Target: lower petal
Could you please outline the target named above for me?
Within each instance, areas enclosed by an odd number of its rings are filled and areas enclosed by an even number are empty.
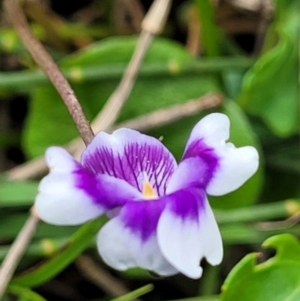
[[[158,246],[156,234],[156,229],[158,220],[164,205],[163,202],[157,201],[142,201],[126,204],[118,216],[114,218],[110,221],[100,230],[97,241],[99,252],[105,262],[110,266],[118,270],[125,270],[134,267],[140,267],[154,272],[163,276],[170,276],[178,273],[178,271],[165,260]]]
[[[75,225],[83,223],[125,203],[129,199],[139,196],[139,192],[134,189],[123,181],[114,179],[106,175],[96,176],[87,171],[62,148],[52,147],[46,151],[46,161],[50,168],[50,173],[41,181],[38,194],[35,201],[35,207],[40,218],[49,223],[59,225]]]
[[[215,265],[221,262],[223,255],[222,243],[220,233],[211,209],[204,193],[203,190],[191,188],[192,189],[179,191],[169,196],[169,200],[159,220],[157,232],[159,246],[165,258],[179,271],[189,277],[195,279],[200,278],[202,274],[202,269],[200,265],[201,259],[205,257],[210,264]]]

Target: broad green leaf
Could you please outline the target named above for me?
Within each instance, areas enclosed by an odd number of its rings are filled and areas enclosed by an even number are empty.
[[[296,3],[288,0],[277,1],[277,16],[274,21],[276,25],[269,30],[273,31],[275,27],[275,33],[271,32],[272,35],[278,34],[278,41],[276,45],[267,51],[259,58],[254,66],[247,73],[244,80],[242,92],[239,98],[239,104],[247,111],[262,118],[271,130],[278,136],[288,136],[296,132],[298,127],[299,109],[298,65],[298,50],[299,16],[299,7]]]
[[[49,260],[21,276],[13,278],[11,284],[20,286],[35,287],[40,285],[46,282],[54,277],[73,261],[80,254],[89,246],[94,237],[106,220],[104,216],[102,216],[83,225],[78,231],[73,234],[65,247],[51,258]]]
[[[206,93],[220,90],[218,82],[211,74],[201,77],[193,73],[187,74],[180,74],[180,70],[186,64],[193,62],[193,58],[178,44],[162,39],[157,39],[150,48],[145,59],[145,64],[158,63],[169,67],[169,75],[139,78],[136,83],[120,116],[119,121],[131,118],[170,105],[183,102],[189,99],[198,97]],[[118,84],[118,80],[114,79],[85,81],[81,71],[84,67],[99,66],[128,62],[134,50],[137,38],[131,37],[119,37],[106,40],[67,58],[61,64],[61,68],[72,66],[74,77],[78,81],[73,86],[83,106],[85,112],[90,120],[98,113]],[[43,154],[44,150],[50,145],[57,144],[63,144],[77,136],[77,131],[62,101],[55,90],[49,85],[43,85],[35,89],[32,93],[30,110],[24,133],[23,140],[26,151],[32,157]]]
[[[18,182],[20,181],[0,181],[0,208],[7,207],[28,206],[32,205],[35,197],[37,193],[38,182],[28,181]]]
[[[227,278],[223,286],[220,301],[264,301],[268,300],[277,301],[296,301],[300,300],[300,279],[299,275],[300,265],[300,245],[299,241],[295,236],[288,234],[284,234],[271,237],[264,242],[263,248],[273,248],[277,251],[275,256],[262,263],[257,264],[258,253],[253,253],[246,256],[236,265]]]

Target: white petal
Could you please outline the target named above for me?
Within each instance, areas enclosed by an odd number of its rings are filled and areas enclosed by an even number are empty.
[[[160,251],[157,244],[157,240],[155,235],[153,235],[146,240],[148,241],[143,241],[129,229],[124,227],[124,225],[117,216],[107,223],[102,228],[99,233],[97,241],[99,252],[104,261],[110,266],[118,270],[123,271],[135,267],[140,267],[154,272],[163,276],[170,276],[178,273],[179,272],[175,269],[165,260]]]
[[[190,136],[186,146],[186,149],[197,140],[203,139],[207,145],[212,146],[216,146],[222,141],[226,141],[229,137],[229,131],[230,123],[229,119],[226,115],[219,113],[213,113],[206,116],[199,121],[193,129]]]
[[[227,143],[225,147],[219,149],[218,154],[220,158],[219,166],[214,175],[207,188],[207,193],[211,195],[220,196],[235,190],[243,184],[257,171],[259,163],[259,159],[257,150],[254,147],[248,146],[236,148],[231,144]]]
[[[49,223],[59,225],[75,225],[80,224],[96,217],[103,213],[103,208],[97,204],[94,203],[91,197],[82,190],[77,188],[75,184],[76,180],[76,176],[71,172],[78,169],[79,165],[64,149],[56,147],[51,147],[46,154],[46,159],[47,163],[51,169],[49,175],[42,180],[39,187],[39,192],[35,201],[35,207],[40,218]]]
[[[205,117],[195,126],[187,143],[182,163],[189,160],[190,162],[186,162],[185,173],[188,168],[193,169],[190,181],[194,181],[198,178],[199,184],[206,188],[208,194],[219,196],[235,190],[247,181],[258,169],[258,153],[254,147],[248,146],[237,148],[231,143],[225,143],[229,136],[229,130],[230,122],[226,115],[219,113],[213,113]],[[180,186],[179,180],[174,177],[174,182],[172,184],[171,190],[175,189],[178,184]],[[191,157],[202,159],[197,163],[191,165]]]
[[[217,265],[222,261],[223,253],[222,242],[218,227],[208,202],[206,201],[205,207],[199,213],[199,222],[192,219],[184,219],[175,215],[171,210],[165,209],[162,214],[159,221],[157,234],[158,238],[159,246],[164,256],[178,271],[191,278],[196,279],[201,277],[202,273],[202,268],[200,264],[201,259],[205,257],[210,264]]]

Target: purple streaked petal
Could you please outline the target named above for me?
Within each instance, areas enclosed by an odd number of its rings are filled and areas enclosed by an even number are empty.
[[[133,187],[121,179],[114,178],[110,176],[103,174],[95,175],[90,172],[82,168],[72,172],[75,177],[75,187],[83,191],[92,199],[94,204],[101,206],[106,210],[110,210],[123,205],[128,202],[142,197],[142,194]]]
[[[198,145],[198,141],[201,141],[206,145],[211,148],[216,148],[220,144],[229,139],[229,132],[230,122],[227,116],[223,114],[219,113],[213,113],[206,116],[199,121],[195,126],[192,131],[187,143],[185,151],[183,157],[183,159],[191,154],[195,154],[197,152],[193,152],[191,148]],[[203,147],[200,142],[200,147],[203,148]]]
[[[120,214],[111,220],[100,230],[97,241],[99,252],[105,262],[112,267],[118,270],[125,270],[134,267],[141,267],[152,271],[163,276],[170,276],[178,273],[178,271],[168,263],[162,255],[157,243],[156,232],[157,223],[164,206],[164,201],[156,200],[154,201],[142,201],[126,204],[120,212]]]
[[[168,193],[191,186],[198,187],[206,189],[209,194],[216,195],[220,195],[228,193],[238,188],[254,174],[258,167],[258,152],[252,147],[235,148],[232,143],[225,143],[229,136],[229,130],[230,122],[226,115],[218,113],[213,113],[203,118],[194,128],[187,143],[182,160],[177,169],[169,181],[167,189]]]
[[[212,178],[210,177],[211,170],[208,169],[208,165],[199,157],[192,157],[181,161],[174,173],[172,174],[168,183],[166,193],[169,194],[177,191],[183,189],[190,187],[194,187],[205,188],[208,184],[208,179]]]
[[[41,182],[39,188],[39,192],[36,198],[35,205],[37,212],[44,221],[54,224],[61,225],[74,225],[83,223],[100,215],[113,208],[117,207],[134,198],[140,198],[140,193],[125,182],[121,180],[112,178],[106,175],[102,175],[96,176],[87,171],[63,149],[58,147],[50,147],[46,153],[46,159],[47,163],[50,168],[50,173]]]
[[[166,259],[179,271],[189,277],[196,279],[201,277],[202,273],[202,269],[199,264],[202,258],[206,258],[209,263],[215,265],[221,262],[223,255],[222,243],[220,233],[214,217],[203,190],[191,188],[190,189],[170,195],[170,199],[160,217],[157,230],[158,243],[161,251]]]
[[[160,141],[152,137],[145,135],[133,130],[124,128],[116,131],[110,135],[101,131],[88,146],[82,156],[82,163],[85,168],[96,174],[105,174],[125,181],[137,189],[141,192],[144,181],[148,180],[156,191],[159,196],[164,195],[169,178],[175,169],[177,164],[173,156],[163,145]]]

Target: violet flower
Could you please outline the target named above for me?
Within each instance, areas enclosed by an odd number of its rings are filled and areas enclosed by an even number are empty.
[[[46,160],[51,172],[41,181],[35,205],[38,213],[43,220],[49,223],[59,225],[75,225],[83,223],[105,213],[112,218],[100,229],[97,239],[99,253],[107,264],[118,270],[125,270],[132,267],[142,267],[163,276],[172,275],[180,272],[191,278],[201,278],[202,270],[200,262],[204,256],[210,264],[216,265],[221,262],[223,255],[221,236],[212,211],[205,194],[219,196],[231,192],[239,187],[254,174],[258,167],[258,152],[252,147],[248,146],[237,148],[232,144],[225,141],[229,138],[229,120],[226,115],[215,113],[203,118],[194,128],[187,143],[181,162],[177,165],[173,156],[159,140],[130,129],[119,129],[110,135],[101,131],[86,148],[79,163],[63,149],[58,147],[50,147],[46,153]]]

